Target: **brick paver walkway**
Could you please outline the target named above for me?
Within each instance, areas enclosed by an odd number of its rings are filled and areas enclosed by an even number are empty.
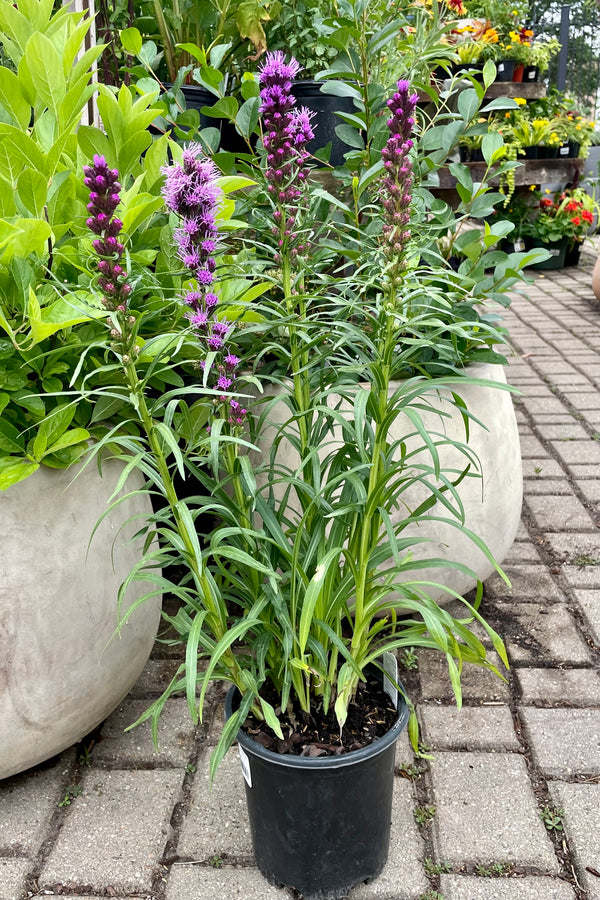
[[[352,900],[415,900],[422,897],[455,900],[600,900],[600,478],[600,305],[593,298],[590,282],[594,257],[590,247],[580,268],[536,275],[527,297],[516,297],[507,317],[515,350],[508,379],[523,392],[517,401],[525,479],[525,499],[521,529],[504,567],[513,581],[509,591],[496,575],[487,582],[483,612],[506,638],[512,666],[508,685],[486,675],[465,673],[465,709],[457,713],[440,660],[421,653],[418,672],[408,672],[413,694],[419,695],[423,740],[432,748],[433,760],[415,765],[406,737],[400,740],[390,859],[382,878],[351,893]],[[210,793],[206,767],[223,712],[217,701],[205,730],[191,727],[184,700],[172,700],[163,718],[159,753],[155,755],[148,731],[122,732],[166,682],[177,663],[158,649],[135,689],[103,727],[87,759],[72,748],[50,763],[0,784],[0,900],[52,895],[164,900],[265,900],[290,897],[289,892],[267,886],[253,865],[239,764],[232,752]],[[418,825],[413,811],[435,806],[434,817]],[[60,805],[67,793],[76,794],[68,805]]]

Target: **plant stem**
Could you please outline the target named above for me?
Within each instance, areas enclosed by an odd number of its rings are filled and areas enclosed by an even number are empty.
[[[139,419],[143,427],[159,473],[166,498],[174,518],[178,534],[184,543],[188,564],[192,572],[196,586],[201,596],[203,604],[207,610],[206,622],[212,631],[217,642],[227,633],[227,620],[225,610],[221,608],[213,595],[212,587],[202,564],[202,560],[198,558],[187,526],[181,515],[179,501],[162,447],[156,431],[153,419],[147,405],[142,383],[139,378],[135,364],[131,357],[127,362],[123,357],[122,362],[129,387],[134,398]],[[223,654],[222,659],[229,671],[233,683],[241,690],[243,686],[242,673],[234,654],[229,650]]]

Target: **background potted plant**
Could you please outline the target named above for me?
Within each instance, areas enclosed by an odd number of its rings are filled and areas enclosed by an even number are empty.
[[[524,69],[523,81],[532,83],[536,81],[547,72],[551,59],[560,52],[561,46],[557,38],[549,38],[545,36],[536,36],[530,46],[528,59]]]
[[[565,265],[567,250],[572,251],[571,264],[576,264],[574,250],[581,244],[593,221],[593,201],[584,191],[572,191],[556,192],[553,196],[537,194],[538,204],[533,215],[525,225],[524,233],[528,235],[532,246],[548,246],[552,255],[550,259],[535,266],[537,268],[561,268]]]

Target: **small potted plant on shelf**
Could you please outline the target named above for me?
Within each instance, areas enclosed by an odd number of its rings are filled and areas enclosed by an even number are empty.
[[[530,62],[533,33],[533,30],[522,25],[521,27],[510,31],[507,39],[502,46],[498,48],[498,52],[503,54],[506,59],[513,62],[512,82],[522,82],[523,78],[524,68]]]
[[[522,80],[527,83],[534,83],[547,72],[551,59],[560,52],[561,45],[557,38],[550,38],[543,36],[536,36],[530,46],[528,60],[525,66]]]

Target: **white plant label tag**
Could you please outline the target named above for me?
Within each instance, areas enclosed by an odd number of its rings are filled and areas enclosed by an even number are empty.
[[[396,687],[398,676],[398,669],[396,657],[390,652],[383,653],[383,667],[384,671],[383,686],[384,691],[389,695],[393,702],[396,709],[398,708],[398,691]]]
[[[514,242],[514,248],[515,252],[521,252],[525,250],[525,246],[524,242],[520,239],[519,239]]]
[[[243,776],[249,788],[252,788],[252,781],[250,765],[248,756],[243,749],[241,745],[238,745],[239,755],[241,763],[241,767]]]

